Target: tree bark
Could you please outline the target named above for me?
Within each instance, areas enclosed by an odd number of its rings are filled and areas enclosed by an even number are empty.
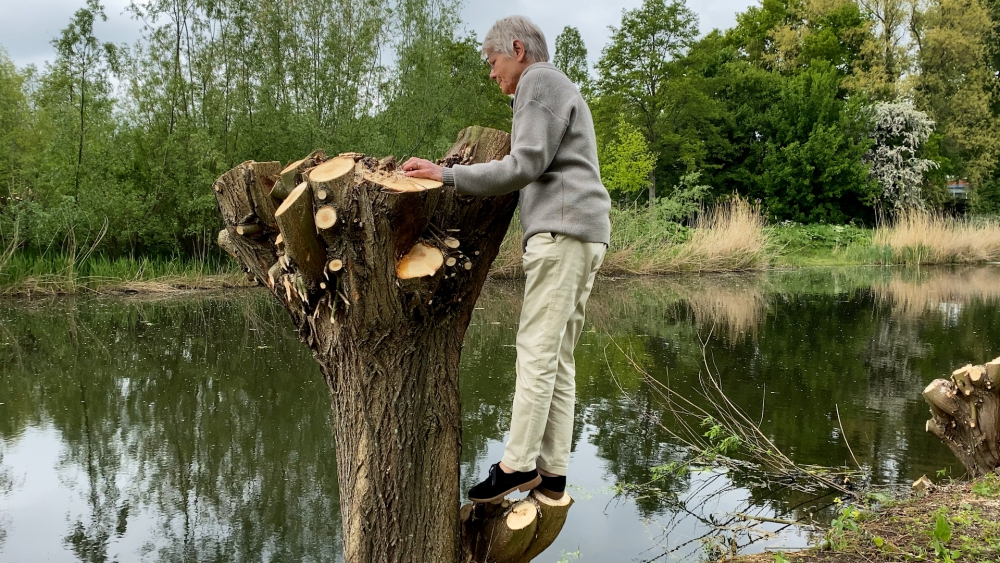
[[[274,165],[266,168],[272,197],[284,201],[274,214],[282,240],[280,260],[268,216],[250,189],[263,170],[259,163],[244,163],[220,177],[214,188],[229,237],[224,238],[239,261],[286,306],[303,342],[310,347],[330,390],[334,409],[344,556],[346,563],[475,561],[469,543],[461,544],[458,483],[461,442],[461,419],[458,371],[462,342],[477,299],[517,205],[517,194],[495,197],[465,197],[438,182],[414,181],[395,171],[394,162],[348,152],[331,160],[320,150],[276,173]],[[500,159],[509,152],[509,134],[473,126],[464,130],[441,162],[446,166]],[[430,266],[424,274],[404,279],[397,270],[416,247],[421,254],[454,257],[463,267]],[[317,234],[314,215],[324,205],[335,209],[336,222]],[[251,236],[240,236],[235,228],[259,221],[262,228]],[[323,256],[318,274],[311,260],[318,247]]]
[[[923,390],[923,396],[931,408],[932,418],[926,422],[926,430],[934,434],[952,450],[972,477],[979,477],[996,470],[1000,464],[1000,357],[986,364],[978,366],[967,365],[954,371],[950,380],[936,379]]]

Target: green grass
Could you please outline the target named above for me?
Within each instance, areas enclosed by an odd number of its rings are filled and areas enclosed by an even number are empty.
[[[111,258],[99,255],[79,256],[63,252],[36,253],[19,251],[7,253],[5,260],[0,261],[0,295],[40,295],[69,294],[92,291],[156,292],[243,286],[248,282],[236,263],[228,258],[197,258],[176,256],[170,257],[156,256]]]

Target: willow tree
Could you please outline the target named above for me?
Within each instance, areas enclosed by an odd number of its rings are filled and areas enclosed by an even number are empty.
[[[345,560],[349,563],[386,562],[527,561],[545,549],[560,530],[571,500],[550,501],[539,495],[514,503],[458,509],[461,423],[458,371],[462,342],[476,302],[517,204],[516,193],[498,197],[465,197],[438,182],[408,178],[397,169],[392,156],[380,160],[351,152],[330,158],[320,150],[282,168],[278,162],[246,162],[223,174],[213,186],[226,226],[218,241],[286,307],[302,341],[310,347],[331,392],[335,414],[336,444]],[[441,162],[445,165],[491,161],[509,153],[509,134],[475,126],[464,130]]]

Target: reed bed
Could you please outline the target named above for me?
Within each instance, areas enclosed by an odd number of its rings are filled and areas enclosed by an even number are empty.
[[[873,236],[873,246],[891,249],[891,262],[910,265],[923,264],[980,263],[1000,260],[1000,222],[994,219],[976,218],[958,218],[925,211],[914,210],[900,213],[891,223],[879,226]]]
[[[682,227],[676,223],[660,219],[653,210],[641,207],[613,208],[611,214],[611,243],[604,260],[602,275],[636,274],[641,275],[699,272],[724,272],[758,270],[770,265],[770,236],[765,229],[765,219],[758,204],[735,196],[698,215],[693,228]],[[508,232],[491,272],[494,277],[523,277],[521,266],[521,239],[523,233],[516,218]]]
[[[920,315],[929,310],[938,310],[945,311],[951,307],[967,305],[975,301],[987,302],[1000,300],[1000,284],[996,282],[999,271],[990,267],[972,267],[940,270],[934,269],[923,269],[911,272],[903,271],[880,283],[873,284],[872,288],[877,300],[892,307],[893,311],[899,315],[912,316]]]

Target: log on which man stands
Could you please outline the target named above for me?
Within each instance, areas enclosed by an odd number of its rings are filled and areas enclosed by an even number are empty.
[[[353,152],[330,157],[320,150],[286,166],[246,162],[221,176],[214,188],[227,231],[218,240],[286,307],[302,341],[310,348],[331,391],[334,412],[344,558],[347,563],[478,561],[476,536],[459,517],[459,484],[461,416],[458,371],[462,342],[476,302],[517,205],[517,194],[494,197],[465,197],[440,182],[405,177],[392,158],[377,159]],[[463,129],[458,140],[440,162],[445,166],[500,160],[510,151],[509,134],[480,127]],[[495,523],[475,529],[497,532],[505,528]],[[270,187],[268,202],[261,204],[259,192]],[[447,267],[457,254],[461,253],[461,267]],[[505,535],[512,541],[524,541],[525,533]],[[537,541],[533,535],[522,555]]]

